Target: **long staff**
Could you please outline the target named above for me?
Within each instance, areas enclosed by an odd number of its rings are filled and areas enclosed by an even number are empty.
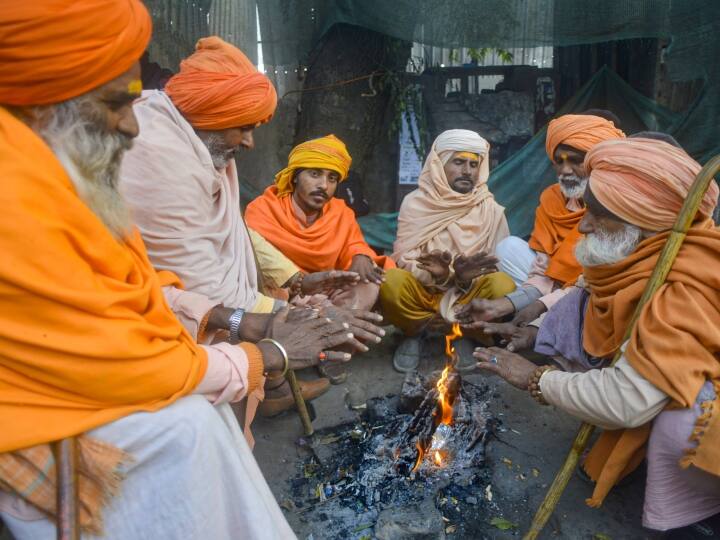
[[[695,218],[698,209],[711,181],[720,169],[720,155],[713,158],[701,169],[693,183],[651,276],[636,308],[631,321],[626,330],[623,342],[629,339],[643,307],[665,281],[689,229]],[[586,447],[595,427],[587,423],[583,423],[580,428],[564,463],[547,492],[544,500],[536,512],[530,527],[522,540],[534,540],[542,530],[553,512],[579,461],[580,456]],[[615,364],[623,353],[618,349],[611,365]]]

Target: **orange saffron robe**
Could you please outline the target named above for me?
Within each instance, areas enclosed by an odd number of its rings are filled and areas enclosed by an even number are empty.
[[[4,108],[0,107],[0,168],[3,172],[0,200],[4,215],[0,222],[0,408],[0,454],[78,434],[138,411],[155,411],[192,392],[205,374],[207,357],[170,310],[165,301],[159,277],[150,263],[138,231],[125,243],[117,241],[99,219],[78,196],[68,175],[49,147],[33,131]]]
[[[357,255],[367,255],[379,266],[385,269],[394,268],[395,264],[389,257],[377,255],[365,241],[353,212],[341,199],[333,198],[324,206],[321,216],[307,228],[301,227],[295,216],[290,195],[277,197],[277,186],[272,186],[247,206],[245,217],[247,225],[256,231],[305,272],[329,271],[334,269],[347,270],[351,266],[353,257]]]
[[[706,380],[712,381],[718,397],[712,402],[703,404],[703,413],[698,419],[685,456],[679,461],[682,467],[695,466],[711,474],[720,475],[720,272],[720,232],[710,220],[696,224],[690,229],[666,281],[644,307],[631,336],[625,355],[630,364],[646,379],[669,396],[671,408],[688,408],[694,406],[698,393]],[[625,332],[669,234],[664,232],[643,241],[632,255],[615,264],[585,268],[584,277],[591,290],[584,326],[583,344],[588,353],[598,357],[611,357],[621,345]],[[585,469],[597,483],[593,496],[587,503],[598,507],[612,486],[642,462],[652,423],[632,429],[604,431],[585,461]]]
[[[578,226],[585,212],[585,209],[573,212],[566,208],[566,200],[558,184],[554,184],[543,191],[540,198],[540,204],[537,209],[534,227],[528,244],[532,249],[546,254],[551,258],[545,274],[549,277],[563,284],[574,284],[582,272],[582,268],[576,259],[574,253],[575,247],[581,235],[578,230]]]

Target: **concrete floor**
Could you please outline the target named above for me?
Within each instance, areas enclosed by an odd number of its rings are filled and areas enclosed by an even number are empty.
[[[493,408],[497,416],[503,421],[504,431],[499,434],[501,441],[491,442],[488,448],[489,463],[493,470],[493,509],[497,516],[518,524],[517,529],[496,532],[491,538],[519,538],[527,529],[534,513],[567,453],[579,425],[578,421],[551,407],[540,406],[526,394],[494,377],[488,380],[495,388]],[[641,528],[641,518],[644,483],[641,478],[626,487],[614,489],[600,509],[590,509],[583,501],[591,495],[592,487],[574,475],[541,538],[611,540],[655,538]],[[367,398],[398,393],[404,377],[391,368],[392,353],[402,337],[392,331],[381,343],[366,354],[357,357],[348,365],[349,375],[347,383],[331,387],[330,391],[313,402],[318,415],[313,425],[317,430],[357,419],[356,413],[346,408],[345,397],[351,384],[363,391]],[[289,479],[299,475],[302,453],[294,443],[303,434],[299,419],[295,413],[286,413],[274,419],[256,419],[253,430],[256,440],[255,455],[273,492],[280,503],[289,499]],[[323,525],[303,522],[297,513],[283,510],[299,539],[322,536]],[[442,344],[438,341],[426,349],[420,368],[424,374],[441,367],[443,361]],[[480,381],[483,375],[469,375],[468,380]],[[449,533],[448,539],[461,537]]]

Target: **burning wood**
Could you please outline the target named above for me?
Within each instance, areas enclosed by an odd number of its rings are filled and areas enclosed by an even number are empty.
[[[427,453],[431,450],[433,462],[438,466],[442,467],[450,456],[444,449],[450,430],[437,428],[441,426],[452,426],[454,422],[454,407],[461,388],[461,378],[454,368],[456,359],[453,341],[463,335],[457,323],[453,325],[451,334],[446,336],[446,353],[447,359],[445,367],[433,390],[429,392],[417,410],[409,431],[409,436],[417,435],[415,446],[417,453],[413,468],[410,472],[415,472],[422,464]]]

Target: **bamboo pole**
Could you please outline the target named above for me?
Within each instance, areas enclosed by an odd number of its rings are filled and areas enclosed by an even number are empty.
[[[56,503],[57,522],[56,527],[56,536],[58,540],[80,540],[79,515],[77,459],[78,450],[76,437],[69,437],[53,443],[53,447],[56,465],[57,484]]]
[[[301,389],[296,377],[294,370],[289,369],[286,374],[286,379],[290,385],[298,412],[303,426],[305,435],[308,436],[313,435],[314,431],[305,401],[302,395]]]
[[[693,183],[646,287],[635,310],[631,321],[626,330],[623,342],[630,338],[633,329],[643,307],[664,282],[671,269],[677,255],[712,179],[720,170],[720,154],[711,159],[701,170]],[[584,422],[580,428],[565,461],[547,492],[545,498],[535,514],[529,530],[522,540],[535,540],[552,514],[562,494],[574,471],[594,429],[593,425]],[[615,364],[622,354],[618,349],[611,365]]]

